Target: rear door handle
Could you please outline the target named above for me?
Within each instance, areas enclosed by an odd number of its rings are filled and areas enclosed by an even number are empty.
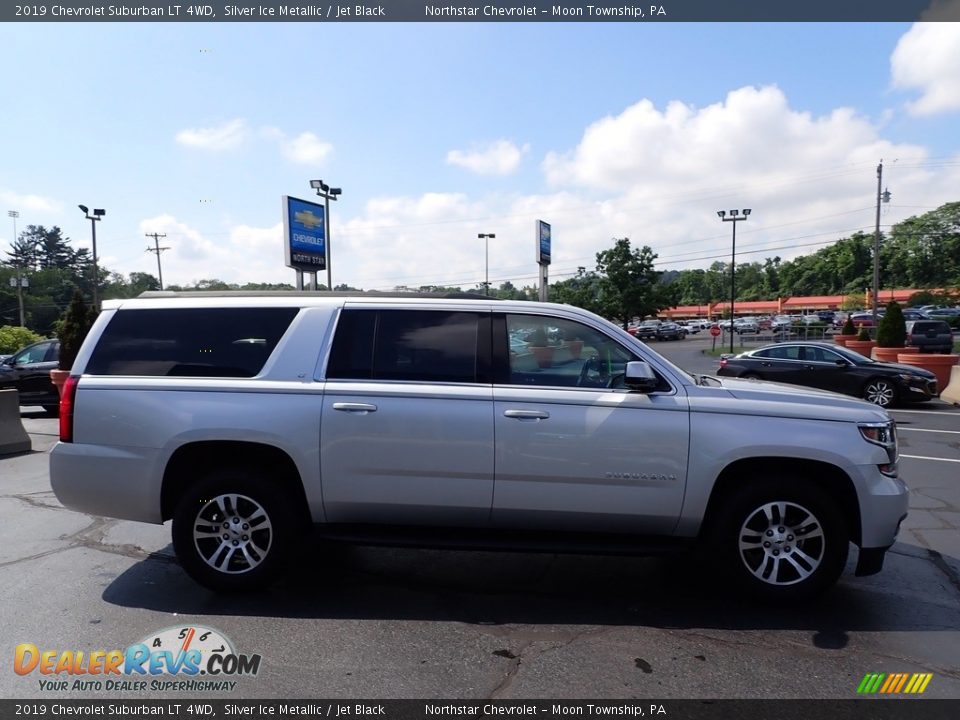
[[[334,410],[358,414],[365,414],[377,411],[377,406],[373,404],[361,403],[336,402],[332,406]]]
[[[550,416],[549,412],[533,410],[507,410],[503,412],[505,417],[525,421],[548,419]]]

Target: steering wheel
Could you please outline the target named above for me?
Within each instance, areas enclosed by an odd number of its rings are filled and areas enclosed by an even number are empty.
[[[596,356],[592,356],[586,360],[581,368],[580,374],[577,383],[577,387],[590,387],[609,388],[624,387],[625,373],[609,373],[600,358]]]

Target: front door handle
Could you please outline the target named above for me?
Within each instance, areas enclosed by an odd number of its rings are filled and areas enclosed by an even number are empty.
[[[359,403],[335,402],[332,406],[334,410],[358,414],[365,414],[376,411],[378,409],[375,404]]]
[[[547,419],[550,417],[550,412],[534,410],[507,410],[503,412],[505,417],[525,421]]]

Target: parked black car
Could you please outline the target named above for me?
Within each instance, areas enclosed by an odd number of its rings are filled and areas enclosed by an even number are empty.
[[[951,329],[947,322],[942,320],[918,320],[906,323],[907,339],[907,345],[920,348],[920,353],[951,353],[953,346],[953,337]]]
[[[50,338],[27,346],[16,353],[0,362],[0,390],[13,388],[19,391],[19,402],[21,406],[40,405],[51,415],[57,414],[59,407],[59,393],[50,378],[50,371],[58,368],[60,342]]]
[[[906,365],[878,362],[850,350],[828,343],[804,342],[791,342],[769,345],[733,356],[722,356],[718,375],[731,377],[752,378],[807,386],[862,398],[885,408],[901,402],[930,400],[938,395],[936,376],[927,370]]]
[[[661,324],[658,328],[656,334],[656,338],[660,340],[679,340],[685,338],[686,334],[686,329],[676,323],[671,322],[667,322]]]

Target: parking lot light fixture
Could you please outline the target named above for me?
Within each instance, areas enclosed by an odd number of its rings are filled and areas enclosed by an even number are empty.
[[[81,211],[85,213],[85,218],[91,221],[92,235],[93,280],[93,304],[95,309],[99,312],[99,292],[98,287],[99,279],[97,253],[96,234],[96,222],[100,221],[105,214],[105,210],[101,209],[94,209],[91,216],[88,206],[80,204],[78,206]]]
[[[330,200],[336,201],[342,193],[342,188],[332,188],[322,180],[318,179],[310,181],[310,187],[315,190],[317,195],[323,198],[325,202],[324,223],[325,221],[324,234],[326,254],[327,286],[328,293],[333,291],[332,280],[331,255],[330,234],[330,213],[329,204]],[[315,279],[315,272],[313,276]]]
[[[751,209],[747,208],[742,211],[742,215],[738,209],[729,210],[729,212],[721,210],[716,213],[723,222],[733,222],[732,243],[731,268],[730,320],[729,322],[730,338],[730,352],[734,353],[733,325],[735,306],[735,258],[736,236],[736,225],[737,221],[746,221],[751,213]]]
[[[489,240],[497,236],[493,233],[483,234],[485,233],[478,233],[478,238],[485,240],[485,282],[484,280],[485,295],[489,297]]]

